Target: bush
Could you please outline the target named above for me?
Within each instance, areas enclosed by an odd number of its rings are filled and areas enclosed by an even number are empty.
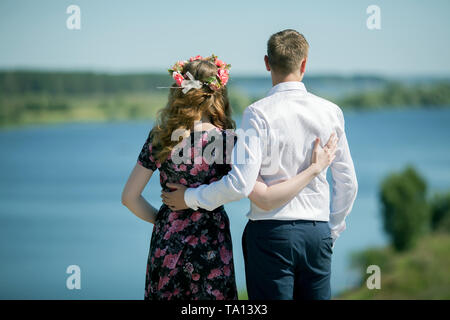
[[[390,238],[395,249],[401,251],[411,248],[422,234],[429,229],[430,223],[430,212],[426,197],[427,186],[423,178],[422,179],[412,166],[408,166],[403,172],[392,174],[386,178],[382,182],[380,195],[382,207],[382,212],[384,220],[384,227]]]
[[[431,226],[433,230],[441,231],[450,232],[450,192],[445,194],[436,194],[431,200]]]
[[[358,254],[358,260],[354,261],[361,275],[361,287],[349,290],[337,297],[340,299],[382,299],[386,300],[399,299],[438,299],[442,300],[446,299],[450,299],[450,276],[448,272],[448,267],[450,264],[450,235],[446,233],[431,233],[422,238],[416,247],[409,251],[401,252],[396,252],[389,247],[377,249],[369,249],[366,251]],[[366,281],[369,275],[366,272],[367,266],[372,264],[378,265],[381,270],[381,290],[369,290],[366,285]]]
[[[362,281],[361,285],[364,283],[367,276],[366,270],[368,266],[373,265],[378,265],[383,272],[390,272],[393,268],[392,264],[393,260],[392,258],[394,253],[391,247],[385,248],[369,248],[363,251],[359,252],[353,253],[351,257],[351,267],[359,271]]]

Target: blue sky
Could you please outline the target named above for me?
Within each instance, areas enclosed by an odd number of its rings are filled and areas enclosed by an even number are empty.
[[[174,61],[198,54],[205,55],[215,53],[233,66],[232,71],[236,74],[265,74],[263,59],[268,37],[274,32],[288,28],[294,28],[305,35],[311,45],[308,67],[310,73],[331,73],[338,74],[373,73],[392,76],[431,75],[449,76],[450,72],[450,18],[450,0],[421,1],[417,0],[376,1],[352,0],[278,1],[250,0],[206,1],[171,1],[57,0],[0,0],[0,68],[17,68],[87,70],[115,72],[164,72]],[[81,30],[74,31],[66,29],[66,9],[71,3],[81,7]],[[381,8],[381,30],[368,30],[366,26],[366,8],[373,3]]]

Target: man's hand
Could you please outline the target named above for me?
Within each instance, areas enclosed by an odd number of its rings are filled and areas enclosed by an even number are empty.
[[[184,200],[184,194],[187,187],[183,185],[179,184],[168,183],[165,185],[169,188],[174,189],[176,190],[169,192],[162,191],[161,196],[163,203],[167,205],[171,210],[176,211],[180,210],[189,209]]]

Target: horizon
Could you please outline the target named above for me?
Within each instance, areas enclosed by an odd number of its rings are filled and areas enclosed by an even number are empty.
[[[98,69],[92,69],[48,68],[34,68],[30,67],[18,68],[4,68],[0,67],[0,73],[12,72],[49,73],[62,73],[85,74],[107,75],[116,76],[145,75],[156,75],[154,76],[169,75],[165,72],[160,70],[154,71],[150,70],[138,71],[129,70],[129,71],[106,70]],[[435,80],[450,81],[450,74],[422,74],[400,75],[395,76],[393,75],[377,73],[344,73],[332,72],[328,73],[318,72],[306,72],[304,78],[332,78],[343,79],[362,78],[369,79],[392,80],[407,80],[406,77],[412,77],[408,80],[417,80],[422,77],[425,80]],[[241,79],[246,78],[270,79],[270,73],[268,72],[265,74],[260,74],[240,73],[231,75],[230,79],[235,78]]]

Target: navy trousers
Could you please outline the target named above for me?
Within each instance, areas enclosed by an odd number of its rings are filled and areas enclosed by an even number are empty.
[[[278,220],[263,220],[255,221],[249,220],[245,228],[242,239],[246,276],[247,292],[250,300],[325,300],[331,298],[330,278],[331,274],[332,240],[330,228],[328,222],[303,220],[286,221]]]

